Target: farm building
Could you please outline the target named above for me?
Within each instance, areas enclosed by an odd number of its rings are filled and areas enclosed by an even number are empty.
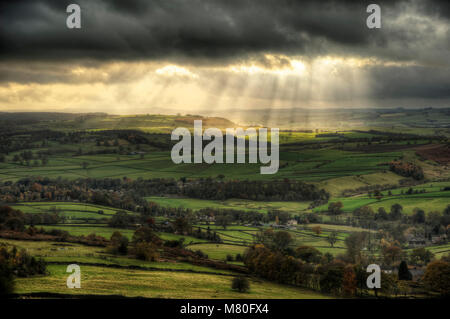
[[[427,240],[425,238],[421,237],[414,236],[410,236],[407,238],[408,244],[411,247],[419,247],[424,246],[427,244]]]

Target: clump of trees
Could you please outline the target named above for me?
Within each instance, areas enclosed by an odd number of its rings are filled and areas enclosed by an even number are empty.
[[[391,161],[389,164],[390,170],[402,176],[407,177],[411,177],[416,180],[421,180],[424,178],[424,174],[422,168],[419,166],[413,163],[400,161]]]
[[[57,212],[49,213],[23,213],[22,211],[14,209],[9,206],[0,206],[0,230],[25,231],[25,225],[36,225],[55,224],[63,221],[64,219]]]
[[[139,220],[137,216],[134,216],[124,211],[117,211],[109,220],[108,225],[109,227],[118,228],[126,228],[133,224],[137,223]]]
[[[333,248],[335,243],[338,241],[338,233],[335,231],[334,231],[330,232],[330,233],[326,239],[329,244],[330,242],[330,246]]]
[[[158,248],[162,245],[162,241],[154,232],[149,226],[142,226],[137,229],[134,234],[132,239],[133,247],[133,253],[137,259],[149,261],[155,261],[159,258],[159,253]]]
[[[0,249],[0,295],[5,295],[13,293],[14,283],[13,281],[15,276],[20,277],[26,277],[36,275],[43,275],[47,273],[46,267],[46,263],[42,260],[29,255],[24,249],[18,250],[14,245],[13,247],[1,246]]]
[[[402,260],[400,264],[398,270],[398,279],[401,280],[405,280],[409,281],[412,280],[412,275],[408,268],[406,261]]]
[[[129,241],[127,237],[122,235],[120,232],[116,231],[112,234],[108,247],[108,251],[114,254],[126,255],[128,252],[128,247]]]
[[[159,256],[158,250],[156,245],[152,243],[146,242],[137,242],[139,243],[134,243],[134,254],[137,259],[148,261],[156,261]]]
[[[188,235],[201,239],[206,239],[209,241],[215,242],[218,243],[222,242],[222,240],[220,236],[218,235],[216,231],[211,231],[211,230],[208,225],[208,227],[205,232],[204,230],[202,230],[199,226],[196,230],[192,230],[192,232]]]
[[[241,293],[243,293],[248,292],[250,288],[250,284],[248,278],[242,276],[238,276],[238,277],[233,278],[231,288]]]
[[[16,210],[8,206],[1,206],[0,209],[0,230],[24,231],[25,227],[25,217],[23,213],[19,210]]]
[[[327,293],[340,294],[344,291],[356,291],[357,283],[354,271],[343,271],[347,268],[344,262],[337,260],[323,258],[320,253],[314,247],[303,247],[296,250],[298,258],[294,255],[286,254],[276,251],[270,249],[261,244],[257,244],[247,249],[244,255],[244,263],[251,272],[261,277],[281,283],[299,286],[310,289],[321,291]]]
[[[339,202],[333,202],[329,204],[328,209],[328,213],[331,215],[338,215],[342,214],[343,210],[342,212],[343,205],[342,202],[338,201]]]
[[[12,294],[14,289],[14,281],[13,270],[11,266],[6,263],[2,262],[0,262],[0,296],[9,295],[7,294]]]
[[[425,273],[423,277],[423,281],[426,287],[431,290],[444,296],[450,296],[450,262],[443,260],[437,260],[428,264]]]
[[[289,247],[293,240],[292,236],[288,232],[284,231],[280,231],[276,232],[270,228],[264,231],[256,233],[256,241],[262,244],[270,249],[278,251],[286,251]]]
[[[320,262],[322,258],[322,254],[319,250],[314,247],[310,246],[299,246],[295,251],[295,256],[304,262],[316,264]]]
[[[410,264],[415,265],[426,265],[431,262],[434,258],[434,254],[429,250],[428,250],[423,247],[421,247],[413,249],[409,256],[409,258]]]

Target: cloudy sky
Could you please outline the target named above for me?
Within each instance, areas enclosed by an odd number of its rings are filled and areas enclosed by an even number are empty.
[[[97,111],[119,114],[163,112],[191,113],[205,111],[230,112],[235,109],[358,107],[450,107],[450,1],[426,0],[319,1],[265,0],[45,0],[29,1],[17,0],[0,3],[0,111],[26,110],[83,112]],[[67,29],[66,24],[66,6],[75,2],[81,6],[81,29]],[[366,7],[371,2],[381,6],[382,29],[368,29]]]

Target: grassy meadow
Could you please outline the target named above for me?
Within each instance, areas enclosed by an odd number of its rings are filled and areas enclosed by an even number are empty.
[[[6,184],[21,181],[25,183],[31,177],[67,180],[71,183],[79,178],[129,180],[163,178],[190,180],[209,177],[226,181],[237,180],[296,180],[311,183],[331,194],[328,202],[296,201],[256,201],[232,198],[225,200],[206,200],[163,194],[145,197],[144,201],[156,203],[162,207],[190,209],[195,212],[205,208],[255,211],[270,216],[267,212],[278,211],[289,214],[289,220],[312,214],[318,219],[283,228],[294,239],[289,247],[310,246],[335,256],[345,253],[345,239],[354,232],[369,232],[374,238],[376,231],[341,223],[356,209],[367,206],[376,211],[382,206],[388,213],[393,204],[401,204],[404,214],[411,215],[417,207],[427,212],[443,211],[450,203],[450,172],[448,164],[442,164],[417,154],[418,146],[448,144],[448,120],[438,111],[406,111],[392,112],[359,110],[338,112],[334,117],[314,113],[306,122],[298,119],[288,122],[289,115],[280,113],[280,117],[265,125],[292,123],[288,126],[280,126],[280,167],[278,173],[271,175],[260,175],[261,164],[173,164],[170,154],[170,134],[175,127],[192,128],[193,120],[199,116],[185,115],[135,115],[131,116],[101,115],[37,121],[30,128],[18,122],[8,139],[14,147],[5,155],[0,165],[0,182]],[[21,295],[42,292],[88,295],[120,295],[130,297],[169,298],[263,298],[297,299],[326,298],[330,296],[306,290],[250,277],[251,292],[242,295],[230,289],[231,280],[237,273],[177,260],[142,261],[126,256],[111,255],[106,248],[59,242],[13,240],[0,238],[0,244],[17,246],[48,262],[49,275],[16,279],[16,292]],[[62,219],[59,224],[35,225],[46,230],[63,230],[74,236],[86,236],[93,234],[109,239],[116,230],[131,240],[136,228],[111,228],[107,223],[119,210],[136,217],[140,213],[107,206],[67,200],[33,200],[33,193],[7,205],[29,214],[57,213]],[[212,260],[243,266],[236,256],[243,255],[246,249],[255,242],[257,233],[273,227],[274,222],[251,225],[232,223],[225,227],[197,220],[193,228],[208,229],[221,237],[220,243],[192,236],[162,231],[156,234],[164,241],[184,239],[183,246],[192,251],[201,251]],[[418,181],[391,171],[388,163],[395,160],[407,161],[423,168],[424,179]],[[79,263],[82,270],[82,289],[67,289],[65,267],[70,263]],[[245,126],[222,118],[204,118],[204,126],[221,128]],[[341,222],[337,223],[327,212],[329,204],[338,201],[343,203]],[[440,244],[426,247],[439,258],[450,251],[449,244]],[[58,137],[34,138],[32,129],[38,132],[49,130],[63,135]],[[155,216],[156,224],[172,222],[174,217]],[[32,159],[23,159],[24,144],[31,153]],[[332,232],[338,236],[333,246],[327,240]],[[372,192],[379,188],[381,196],[375,197]],[[258,124],[258,114],[251,121]],[[318,227],[322,228],[319,233],[313,231]],[[227,261],[227,256],[231,256],[234,261]]]
[[[250,279],[251,290],[244,294],[234,291],[230,288],[232,277],[218,275],[160,271],[125,270],[108,268],[107,272],[103,267],[82,266],[81,289],[67,289],[65,284],[67,276],[65,265],[52,265],[48,267],[50,272],[50,276],[36,277],[16,280],[17,293],[28,294],[36,291],[66,294],[111,295],[118,295],[130,297],[165,298],[194,299],[244,299],[248,298],[253,299],[318,299],[327,298],[327,296],[302,289],[277,284],[262,280]]]

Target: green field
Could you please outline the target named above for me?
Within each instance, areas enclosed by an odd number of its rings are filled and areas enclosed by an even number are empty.
[[[447,245],[443,245],[427,247],[426,248],[435,254],[435,258],[439,258],[438,259],[445,255],[448,255],[450,252],[450,244],[445,244]]]
[[[117,256],[107,253],[106,248],[94,247],[70,243],[60,243],[45,241],[25,241],[0,239],[0,243],[14,246],[25,249],[32,255],[41,258],[50,263],[61,263],[65,264],[76,263],[81,265],[86,264],[116,265],[124,267],[131,266],[137,266],[149,269],[153,269],[196,272],[205,273],[233,274],[233,272],[225,270],[218,270],[214,268],[205,267],[183,262],[175,262],[161,261],[155,262],[139,260],[122,256]]]
[[[195,299],[253,298],[288,299],[313,299],[328,298],[323,295],[302,289],[277,284],[262,280],[250,280],[250,292],[242,294],[231,290],[231,277],[218,275],[160,271],[148,271],[125,269],[104,268],[89,266],[81,266],[81,289],[67,289],[66,283],[67,274],[65,265],[52,265],[47,268],[50,272],[49,276],[26,278],[17,278],[16,283],[16,293],[46,292],[67,294],[121,295],[131,297]]]
[[[188,198],[160,197],[153,196],[145,198],[150,202],[154,202],[164,207],[181,208],[196,210],[204,208],[229,209],[233,209],[249,211],[256,211],[265,213],[271,210],[280,210],[289,212],[295,214],[308,208],[310,202],[260,202],[248,200],[236,199],[231,199],[223,201],[207,200]]]
[[[288,299],[329,298],[324,295],[306,290],[289,286],[281,285],[258,279],[250,279],[251,288],[249,293],[242,294],[231,290],[232,272],[177,262],[147,262],[124,257],[109,255],[103,248],[63,243],[8,240],[0,239],[0,243],[11,245],[26,249],[30,254],[42,258],[51,264],[47,266],[50,275],[25,278],[17,278],[15,282],[16,286],[16,293],[22,294],[42,292],[69,294],[121,295],[131,297],[166,298],[273,298]],[[81,289],[67,289],[66,284],[66,266],[71,263],[78,263],[81,268]],[[124,267],[131,266],[137,266],[145,268],[141,270],[125,268],[118,268],[118,266]],[[189,246],[209,250],[208,244]]]
[[[415,208],[422,208],[425,212],[438,211],[443,211],[450,202],[450,191],[440,191],[444,187],[448,187],[449,182],[442,182],[440,183],[429,183],[412,187],[411,189],[419,191],[425,190],[425,193],[420,193],[407,195],[406,192],[410,187],[396,188],[391,190],[392,195],[388,195],[388,191],[382,191],[383,197],[379,199],[365,195],[354,196],[350,197],[340,197],[334,198],[329,202],[342,202],[344,212],[351,212],[363,206],[369,206],[375,211],[382,206],[388,213],[392,205],[399,204],[403,207],[403,212],[407,214],[412,214]],[[315,212],[327,211],[329,203],[314,208]]]
[[[450,192],[443,189],[450,186],[450,171],[447,166],[420,156],[417,146],[443,145],[449,141],[448,115],[437,110],[402,110],[394,113],[381,110],[332,111],[334,115],[311,112],[311,117],[302,122],[291,119],[289,114],[280,111],[280,118],[265,122],[255,113],[252,123],[282,124],[280,135],[280,167],[278,173],[271,175],[260,175],[261,164],[174,164],[170,155],[170,134],[175,127],[190,127],[195,116],[185,115],[144,115],[128,116],[102,115],[70,118],[62,120],[34,120],[29,127],[19,121],[4,138],[8,141],[0,165],[0,180],[7,194],[17,193],[20,183],[39,177],[43,184],[16,197],[11,206],[28,214],[57,213],[62,219],[62,224],[42,226],[45,230],[60,229],[74,236],[98,235],[108,239],[118,230],[131,241],[137,222],[131,222],[128,229],[108,228],[108,220],[121,209],[69,200],[78,197],[80,201],[107,202],[94,200],[95,190],[88,190],[85,197],[62,196],[38,189],[45,184],[45,178],[66,179],[68,184],[79,178],[118,179],[125,185],[130,180],[158,178],[193,181],[208,177],[218,180],[298,180],[313,184],[327,191],[331,196],[329,201],[255,201],[233,198],[225,200],[206,200],[182,197],[186,192],[180,187],[175,191],[153,191],[144,199],[164,207],[191,209],[194,232],[199,226],[204,232],[208,229],[221,237],[217,243],[191,236],[162,232],[156,233],[163,241],[183,239],[187,249],[202,252],[216,262],[226,260],[227,256],[243,255],[246,249],[254,243],[257,233],[272,227],[287,231],[293,238],[289,248],[295,249],[300,246],[310,246],[334,256],[345,253],[345,239],[352,233],[370,230],[350,226],[353,222],[347,219],[356,208],[370,206],[374,211],[383,206],[388,213],[393,204],[401,204],[405,214],[412,214],[415,208],[421,208],[427,213],[434,211],[442,212],[450,202]],[[104,248],[61,242],[8,240],[0,238],[0,243],[15,245],[48,262],[50,275],[16,279],[17,293],[46,292],[80,294],[139,296],[157,298],[322,298],[327,296],[251,277],[251,293],[241,294],[231,290],[230,282],[235,272],[191,264],[192,259],[166,256],[157,262],[140,261],[129,256],[112,255]],[[246,226],[235,220],[225,228],[197,218],[199,209],[211,208],[211,218],[219,208],[266,213],[260,226]],[[419,182],[389,170],[389,162],[394,160],[410,162],[422,167],[425,178],[412,187],[413,194],[407,195],[410,187],[401,186]],[[109,201],[118,207],[134,207],[139,212],[141,203],[123,188],[106,190],[116,192]],[[65,268],[68,263],[79,263],[82,269],[82,289],[67,289]],[[288,227],[266,220],[270,211],[288,212],[291,218],[298,217],[307,223]],[[206,127],[226,128],[239,125],[222,118],[203,118]],[[156,227],[175,218],[174,210],[161,210],[155,215]],[[338,201],[343,202],[343,214],[337,219],[327,213],[328,204]],[[449,252],[450,245],[427,246],[438,258]],[[31,129],[38,131],[52,130],[51,134],[39,140],[27,131]],[[332,248],[326,239],[333,232],[337,232],[337,241]],[[376,189],[382,190],[381,199],[368,195]],[[319,235],[311,230],[317,225],[323,230]],[[227,263],[245,266],[239,260]],[[66,201],[50,201],[62,197]],[[126,211],[138,217],[140,213]],[[373,230],[368,233],[376,240]]]
[[[329,231],[348,232],[360,232],[364,231],[367,232],[370,230],[364,228],[348,226],[344,225],[322,224],[319,224],[311,223],[306,226],[309,228],[317,227],[318,226],[322,228],[322,230],[329,232]],[[373,230],[371,230],[371,232],[376,232]]]
[[[446,244],[442,245],[437,245],[425,247],[425,248],[433,253],[436,259],[439,259],[446,255],[450,254],[450,244]],[[412,250],[413,249],[408,249],[405,251],[411,252]]]
[[[355,189],[369,185],[397,185],[402,178],[401,176],[397,175],[392,172],[388,171],[382,171],[380,172],[367,174],[365,175],[356,175],[333,178],[322,181],[316,183],[319,187],[323,188],[329,192],[332,196],[336,197],[340,197],[343,191]]]
[[[385,200],[381,202],[376,202],[370,205],[375,211],[380,207],[384,207],[388,212],[391,206],[396,203],[402,205],[404,213],[412,214],[415,208],[421,208],[426,212],[437,211],[442,212],[450,203],[450,198],[446,197],[438,198],[428,198],[425,197],[421,198],[409,198],[393,199]]]
[[[67,231],[70,235],[77,236],[87,236],[91,234],[95,234],[104,238],[109,239],[115,231],[119,231],[122,235],[126,236],[131,240],[134,231],[129,229],[120,229],[102,226],[86,226],[82,225],[69,225],[45,226],[42,227],[46,230],[50,230],[55,229]]]
[[[214,177],[220,174],[225,175],[225,179],[248,179],[252,180],[289,178],[310,181],[318,181],[347,176],[370,174],[385,171],[388,165],[381,165],[402,155],[398,152],[380,153],[359,153],[329,149],[293,151],[281,151],[280,156],[281,165],[288,163],[274,175],[261,175],[259,169],[261,164],[174,164],[170,157],[170,152],[164,151],[157,151],[148,149],[143,159],[138,155],[111,155],[51,156],[46,166],[31,166],[14,162],[0,168],[0,180],[16,180],[29,176],[38,176],[54,178],[59,177],[73,179],[82,177],[99,178],[120,178],[126,176],[130,178],[151,178],[170,177],[177,178],[185,177],[189,178]],[[71,148],[65,145],[68,152],[77,150],[76,144]],[[81,166],[84,161],[88,164],[86,169]],[[11,158],[16,154],[11,153]],[[42,149],[36,148],[36,152]]]
[[[199,250],[208,255],[209,258],[213,259],[222,260],[222,261],[226,259],[227,255],[231,255],[234,258],[238,253],[242,256],[246,248],[247,247],[234,245],[219,244],[210,243],[206,244],[199,244],[187,246],[190,249],[194,251]]]
[[[88,226],[81,224],[79,225],[66,225],[44,226],[42,227],[46,230],[56,229],[61,230],[67,231],[70,235],[77,236],[87,236],[91,234],[95,234],[104,238],[109,239],[114,232],[119,231],[123,235],[127,237],[131,240],[135,230],[129,229],[121,229],[103,226]],[[160,238],[164,240],[178,240],[184,237],[184,244],[199,243],[206,242],[206,240],[200,239],[190,236],[182,235],[178,235],[171,233],[157,233]]]
[[[136,214],[132,212],[120,209],[116,209],[100,205],[95,205],[86,203],[68,202],[21,202],[10,206],[25,213],[51,213],[56,212],[61,216],[65,218],[66,222],[70,223],[77,220],[83,219],[92,220],[107,219],[114,215],[118,210],[125,211],[130,214]]]

